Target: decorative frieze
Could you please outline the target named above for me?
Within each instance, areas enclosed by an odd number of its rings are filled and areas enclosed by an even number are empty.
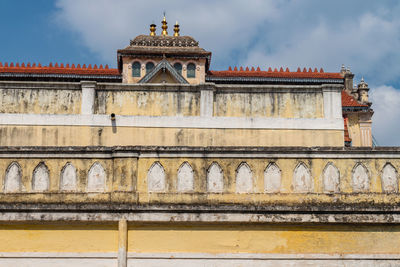
[[[2,181],[3,193],[57,192],[68,193],[77,192],[104,193],[123,188],[122,180],[114,177],[116,172],[124,176],[124,181],[136,190],[128,189],[122,191],[183,194],[210,193],[237,194],[260,194],[299,193],[303,194],[378,193],[393,194],[399,192],[398,159],[387,160],[383,159],[356,161],[349,159],[312,159],[301,161],[294,158],[279,158],[272,160],[257,158],[249,158],[233,159],[228,157],[214,158],[210,161],[206,158],[189,157],[181,161],[182,156],[171,154],[169,158],[157,157],[154,162],[148,157],[138,158],[138,154],[131,153],[131,159],[127,158],[111,164],[110,159],[99,157],[98,161],[87,163],[87,159],[79,158],[68,161],[60,157],[63,162],[55,164],[54,159],[44,160],[35,166],[31,164],[32,158],[21,158],[0,164],[0,170],[4,175]],[[139,170],[134,166],[126,165],[129,161],[142,166]],[[79,174],[87,174],[86,179],[79,179]],[[149,165],[143,169],[143,162]],[[60,174],[51,178],[51,174]],[[110,170],[111,166],[117,171]],[[135,167],[128,172],[125,170]],[[107,186],[111,181],[113,185]],[[107,178],[108,172],[111,177]]]

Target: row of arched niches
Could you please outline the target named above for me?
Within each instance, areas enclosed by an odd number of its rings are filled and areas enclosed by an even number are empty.
[[[294,192],[301,193],[313,192],[314,181],[310,170],[305,163],[299,162],[292,172],[292,188]],[[167,192],[167,174],[161,162],[155,161],[147,171],[146,179],[148,192]],[[87,177],[86,186],[86,192],[105,192],[107,187],[107,173],[101,163],[95,162],[86,172]],[[235,189],[236,193],[250,193],[254,192],[255,184],[253,172],[249,165],[244,161],[237,166],[235,174]],[[206,185],[207,192],[212,193],[221,193],[226,192],[226,188],[224,176],[224,171],[217,162],[213,162],[205,171]],[[3,184],[5,193],[27,192],[21,180],[23,171],[17,162],[12,162],[6,170]],[[332,162],[326,164],[321,175],[323,190],[326,193],[340,193],[341,189],[341,178],[340,171]],[[371,173],[363,163],[356,163],[352,170],[351,177],[351,184],[353,192],[366,192],[370,190]],[[276,193],[281,192],[282,169],[274,162],[269,162],[264,171],[264,193]],[[195,179],[194,170],[188,162],[183,162],[180,166],[174,178],[176,177],[176,191],[184,193],[194,191]],[[78,185],[78,171],[69,161],[60,171],[59,179],[60,191],[65,191],[70,192],[77,191]],[[50,172],[44,161],[37,165],[32,174],[32,192],[45,192],[49,190],[50,186]],[[399,185],[397,169],[390,163],[386,163],[380,173],[382,192],[389,193],[394,193],[398,192]]]

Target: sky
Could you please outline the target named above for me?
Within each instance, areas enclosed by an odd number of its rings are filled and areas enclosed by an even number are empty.
[[[127,46],[130,40],[140,34],[148,34],[151,22],[157,24],[158,34],[161,29],[161,22],[164,10],[170,27],[169,32],[173,31],[173,25],[177,20],[181,26],[181,34],[193,36],[199,42],[201,47],[212,52],[211,70],[224,70],[231,66],[260,66],[261,69],[287,67],[294,71],[298,67],[324,68],[325,72],[339,72],[342,63],[355,74],[355,85],[363,76],[370,88],[370,98],[373,103],[373,134],[379,146],[400,146],[400,0],[247,0],[172,0],[166,1],[156,0],[148,1],[126,0],[2,0],[0,3],[0,23],[1,27],[0,54],[0,62],[33,62],[45,64],[52,62],[83,64],[107,64],[116,68],[116,50]]]

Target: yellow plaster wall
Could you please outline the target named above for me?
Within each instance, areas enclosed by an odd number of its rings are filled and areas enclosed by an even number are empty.
[[[81,90],[69,90],[27,89],[22,90],[18,89],[0,89],[0,113],[19,113],[42,114],[79,114],[81,111]]]
[[[358,114],[356,113],[352,113],[348,114],[348,129],[350,137],[352,140],[352,146],[361,146],[361,140],[360,123],[360,119]]]
[[[3,252],[114,252],[118,251],[118,230],[117,225],[111,225],[88,223],[50,224],[43,223],[39,224],[3,224],[0,224],[0,251]]]
[[[109,114],[114,113],[118,115],[152,116],[175,116],[179,115],[186,116],[199,116],[200,112],[200,93],[198,92],[193,93],[189,92],[173,92],[151,91],[97,91],[97,104],[98,108],[96,113],[101,114]]]
[[[303,146],[307,147],[318,146],[343,146],[343,131],[331,130],[274,130],[252,129],[204,129],[182,128],[152,128],[130,127],[111,127],[67,126],[0,126],[0,145],[5,146],[89,146],[100,145],[105,146],[126,145],[173,146]]]
[[[306,254],[310,253],[323,254],[382,254],[400,253],[398,246],[400,239],[400,226],[381,225],[377,226],[343,225],[262,225],[227,225],[130,225],[128,235],[128,251],[140,253],[175,252],[200,253],[267,253],[290,254]]]
[[[322,93],[281,93],[277,92],[271,93],[224,93],[220,92],[215,94],[214,111],[214,116],[243,117],[271,117],[294,118],[323,118],[324,114],[323,109],[323,97]]]
[[[272,224],[258,225],[251,224],[247,225],[225,224],[220,225],[182,224],[172,224],[144,225],[131,223],[128,230],[128,252],[143,253],[260,253],[295,254],[399,254],[398,244],[400,240],[400,226],[392,225],[287,225],[276,225]],[[66,224],[49,224],[0,224],[0,251],[5,252],[78,252],[85,253],[118,252],[118,233],[117,224],[72,223]]]

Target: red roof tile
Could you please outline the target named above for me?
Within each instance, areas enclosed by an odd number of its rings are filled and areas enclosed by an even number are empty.
[[[346,91],[342,91],[341,95],[342,101],[342,106],[345,107],[368,107],[368,105],[359,103],[353,96],[349,95]]]
[[[348,118],[346,117],[344,117],[344,141],[347,142],[351,142],[352,140],[349,135],[348,126]]]
[[[26,66],[23,62],[21,66],[17,62],[14,66],[14,63],[0,63],[0,73],[20,73],[43,74],[64,74],[87,75],[120,75],[119,70],[117,69],[110,69],[106,64],[104,68],[101,64],[98,68],[97,64],[92,67],[91,63],[87,68],[85,64],[81,67],[79,63],[76,67],[73,63],[71,66],[69,64],[65,64],[67,65],[55,63],[55,66],[51,63],[47,66],[36,65],[35,63],[31,64],[29,62]]]
[[[247,67],[244,71],[242,66],[238,72],[236,66],[232,72],[232,68],[226,71],[209,71],[208,75],[212,76],[221,77],[261,77],[284,78],[308,78],[331,79],[344,79],[341,73],[325,73],[322,68],[318,71],[315,67],[314,71],[310,68],[307,70],[305,67],[302,72],[300,68],[298,68],[296,72],[290,72],[287,67],[285,71],[282,67],[280,69],[274,68],[274,71],[270,66],[267,71],[261,71],[258,67],[256,71],[253,68],[249,71]]]

